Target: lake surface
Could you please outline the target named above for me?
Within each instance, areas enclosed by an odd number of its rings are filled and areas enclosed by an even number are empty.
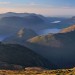
[[[50,33],[59,33],[61,29],[43,29],[45,30],[41,30],[37,32],[39,36],[40,35],[46,35]]]

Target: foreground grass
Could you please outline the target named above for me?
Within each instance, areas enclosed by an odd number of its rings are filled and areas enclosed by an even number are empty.
[[[11,70],[0,70],[0,75],[75,75],[75,68],[71,69],[64,69],[52,70],[38,70],[40,71],[34,70],[17,70],[19,71],[13,70],[15,71]]]

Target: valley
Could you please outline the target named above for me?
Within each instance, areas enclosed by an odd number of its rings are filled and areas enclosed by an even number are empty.
[[[0,0],[0,75],[75,75],[75,0]]]

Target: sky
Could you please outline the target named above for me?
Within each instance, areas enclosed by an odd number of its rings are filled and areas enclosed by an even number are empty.
[[[48,16],[74,16],[75,14],[75,0],[0,0],[0,13],[11,12],[26,13],[33,13],[42,14]]]

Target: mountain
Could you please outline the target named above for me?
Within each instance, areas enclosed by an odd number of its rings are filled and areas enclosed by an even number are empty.
[[[60,31],[60,33],[65,33],[73,31],[75,31],[75,25],[72,25],[72,26],[65,28]]]
[[[57,68],[66,68],[70,67],[70,68],[74,66],[75,66],[75,30],[73,31],[67,32],[65,33],[51,34],[40,36],[38,36],[28,40],[28,43],[26,44],[25,45],[30,48],[36,52],[40,54],[52,62],[56,65],[59,67]]]
[[[61,17],[46,17],[42,15],[33,13],[18,13],[12,12],[8,12],[6,13],[0,14],[0,18],[7,17],[12,17],[13,16],[18,17],[22,17],[33,16],[37,16],[43,19],[43,20],[47,20],[46,19],[50,22],[55,21],[62,21],[66,19],[67,18]]]
[[[0,14],[0,18],[6,17],[10,17],[14,16],[19,17],[23,17],[31,15],[37,15],[34,13],[18,13],[12,12],[8,12],[6,13]]]
[[[37,36],[33,38],[28,40],[28,42],[33,43],[35,43],[47,46],[55,47],[59,47],[61,44],[61,42],[54,37],[54,34],[49,34],[47,35],[41,36]]]
[[[61,30],[59,33],[56,34],[48,34],[48,35],[43,35],[43,36],[36,36],[36,37],[34,37],[28,40],[29,42],[31,42],[31,43],[38,43],[38,44],[46,45],[46,46],[54,46],[54,47],[59,47],[65,45],[63,43],[64,41],[59,40],[62,39],[65,40],[65,42],[68,42],[67,40],[69,40],[70,41],[71,38],[74,38],[74,35],[73,34],[72,35],[69,35],[69,37],[68,37],[68,34],[73,33],[75,32],[75,25],[71,25],[70,27],[68,27]],[[60,36],[60,35],[63,36],[59,38],[59,37],[56,36]],[[70,37],[72,37],[70,38]],[[66,39],[66,38],[68,38]],[[73,37],[72,36],[73,36]],[[74,40],[74,39],[73,39]],[[71,41],[72,41],[72,40]]]
[[[24,39],[22,43],[22,39],[15,39],[14,42],[11,38],[13,37],[8,38],[7,37],[8,41],[6,41],[6,43],[13,43],[17,42],[17,43],[27,47],[31,49],[35,52],[41,55],[50,61],[54,64],[57,65],[58,68],[70,68],[75,66],[75,57],[74,59],[75,55],[75,41],[74,43],[75,39],[75,30],[73,31],[74,25],[72,25],[73,27],[69,27],[67,28],[71,28],[72,31],[64,33],[51,34],[38,36],[31,38],[24,42]],[[6,40],[3,41],[4,43],[5,41]],[[64,28],[63,30],[65,30]],[[10,39],[10,41],[8,40]]]
[[[71,25],[75,24],[75,17],[74,16],[71,18],[56,17],[46,17],[42,15],[33,13],[21,13],[7,12],[9,13],[0,14],[0,29],[1,27],[0,31],[2,29],[3,31],[3,27],[9,27],[10,29],[10,31],[14,32],[12,30],[14,29],[15,30],[21,27],[24,27],[27,28],[25,27],[30,28],[36,30],[40,30],[54,28],[59,28],[59,29],[67,27]],[[4,30],[8,30],[6,29],[8,28],[4,29]],[[36,28],[38,29],[35,29]]]
[[[75,24],[75,17],[73,16],[72,18],[68,18],[56,24],[54,24],[52,25],[56,28],[63,29],[61,28],[66,28],[70,26]]]
[[[34,30],[23,28],[20,29],[20,30],[11,36],[4,39],[3,42],[6,43],[8,43],[19,44],[23,45],[27,40],[36,36],[38,35],[33,31]]]
[[[4,17],[0,19],[0,34],[11,34],[12,32],[12,34],[16,32],[21,28],[23,27],[28,28],[33,30],[33,29],[37,30],[34,28],[38,27],[36,28],[40,27],[37,25],[41,25],[45,23],[43,19],[37,15],[27,15],[29,16],[22,17],[16,16]],[[8,29],[9,27],[9,31]],[[45,27],[46,27],[46,26],[45,25]]]
[[[51,66],[53,66],[50,62],[38,54],[27,48],[16,44],[6,44],[0,43],[0,62],[6,62],[8,64],[15,64],[23,66],[24,68],[27,67],[37,67],[50,68],[54,68]]]
[[[62,18],[54,17],[46,17],[42,15],[33,13],[21,13],[7,12],[9,13],[0,14],[0,36],[2,34],[6,35],[4,34],[13,34],[19,30],[19,29],[23,27],[31,29],[36,31],[36,32],[41,30],[54,28],[59,27],[61,26],[57,26],[59,25],[52,23],[55,21],[64,21],[67,19],[60,17]],[[8,29],[9,27],[9,31]]]

